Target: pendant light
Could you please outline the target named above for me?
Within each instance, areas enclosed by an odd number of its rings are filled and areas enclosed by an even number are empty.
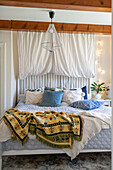
[[[44,36],[42,41],[41,46],[50,52],[54,52],[57,48],[61,47],[61,43],[59,39],[59,37],[56,31],[54,24],[53,25],[52,20],[54,17],[55,12],[54,11],[50,11],[49,14],[50,19],[51,17],[51,24],[49,24],[49,26]]]

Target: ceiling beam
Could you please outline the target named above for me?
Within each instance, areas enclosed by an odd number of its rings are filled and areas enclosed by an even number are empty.
[[[0,0],[0,5],[3,6],[9,6],[24,7],[41,8],[58,9],[69,10],[73,10],[90,11],[107,12],[111,12],[111,0]]]
[[[57,32],[61,32],[76,33],[87,33],[104,34],[111,34],[111,26],[107,25],[101,25],[85,24],[79,24],[63,23],[54,23],[54,24],[56,28]],[[0,29],[3,30],[16,30],[21,31],[19,30],[24,31],[46,31],[48,27],[48,25],[51,23],[47,22],[41,22],[27,21],[23,21],[7,20],[0,20]]]

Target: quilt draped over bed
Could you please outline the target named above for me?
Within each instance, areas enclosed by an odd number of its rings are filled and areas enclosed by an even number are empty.
[[[82,140],[83,132],[83,119],[81,116],[67,113],[61,112],[52,111],[38,112],[32,113],[34,112],[20,111],[16,109],[8,109],[4,114],[3,119],[6,124],[10,129],[12,133],[12,139],[17,139],[21,144],[25,144],[27,142],[28,138],[28,132],[30,132],[32,134],[36,134],[36,138],[43,143],[48,145],[49,146],[57,148],[71,148],[73,139],[80,141]]]
[[[95,49],[94,44],[94,35],[92,34],[80,34],[58,33],[62,44],[62,46],[52,53],[51,53],[47,51],[41,47],[41,43],[45,33],[41,32],[18,32],[18,39],[17,37],[18,42],[18,46],[19,66],[19,79],[23,79],[30,75],[43,75],[48,73],[52,73],[56,75],[61,75],[71,77],[78,77],[93,78],[95,75],[95,57],[94,53]]]

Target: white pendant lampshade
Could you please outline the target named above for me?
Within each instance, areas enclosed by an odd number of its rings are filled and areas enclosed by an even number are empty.
[[[54,13],[55,12],[51,11],[49,13],[51,20],[51,24],[49,24],[48,30],[46,32],[43,38],[41,45],[42,47],[51,52],[54,52],[57,48],[61,47],[61,43],[58,35],[55,28],[54,24],[52,24],[52,18],[54,17]]]

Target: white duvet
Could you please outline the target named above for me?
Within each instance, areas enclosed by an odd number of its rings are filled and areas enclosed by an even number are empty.
[[[84,147],[84,146],[88,141],[91,137],[92,137],[97,133],[101,131],[101,129],[108,128],[112,127],[111,126],[111,107],[109,107],[101,106],[100,108],[89,111],[86,111],[79,109],[74,108],[69,106],[51,107],[40,107],[35,105],[31,105],[22,103],[19,103],[16,107],[16,109],[23,111],[32,111],[34,112],[39,111],[52,110],[57,111],[61,111],[78,114],[82,116],[84,120],[83,137],[82,141],[80,142],[74,140],[73,143],[72,149],[62,149],[72,158],[70,159],[74,159]],[[1,121],[0,126],[0,142],[6,141],[9,139],[11,139],[11,135],[10,131],[3,121]],[[31,135],[28,137],[32,138],[35,137]]]

